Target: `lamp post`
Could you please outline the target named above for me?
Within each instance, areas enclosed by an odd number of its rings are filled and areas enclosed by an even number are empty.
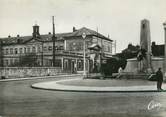
[[[84,61],[83,74],[83,78],[86,78],[86,60],[85,55],[86,57],[85,48],[85,41],[86,35],[85,31],[82,35],[83,40],[84,38],[83,43],[84,41],[83,46],[83,57]]]
[[[163,24],[164,28],[164,34],[165,32],[164,36],[165,34],[164,38],[165,42],[165,46],[164,59],[164,76],[166,76],[166,20]]]
[[[43,44],[44,42],[42,40],[42,46],[41,50],[42,48],[41,57],[41,65],[43,68],[43,55],[44,57],[43,50]]]

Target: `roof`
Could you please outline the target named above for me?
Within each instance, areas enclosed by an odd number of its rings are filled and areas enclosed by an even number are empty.
[[[96,32],[96,31],[89,29],[85,27],[82,28],[70,34],[72,35],[69,36],[82,36],[83,32],[84,33],[87,35],[95,36],[105,39],[112,41],[113,40],[111,40],[103,35],[99,33]]]
[[[77,30],[73,32],[65,33],[56,33],[55,36],[57,39],[58,40],[63,40],[71,37],[75,37],[82,36],[83,32],[86,33],[87,36],[94,36],[102,38],[106,40],[112,41],[112,40],[99,33],[96,32],[96,31],[89,29],[85,27],[82,28]],[[14,37],[0,38],[1,41],[2,39],[4,45],[5,44],[14,44],[18,43],[18,38],[22,44],[23,43],[24,43],[34,38],[32,37],[34,36],[24,36],[20,37],[16,36],[18,37]],[[45,41],[43,42],[48,41],[52,41],[52,34],[47,34],[43,35],[40,35],[40,38],[36,39],[38,40]]]

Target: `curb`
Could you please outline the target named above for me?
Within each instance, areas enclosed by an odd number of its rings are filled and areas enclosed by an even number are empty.
[[[125,91],[118,90],[116,91],[96,91],[82,90],[66,90],[56,89],[42,88],[36,87],[32,85],[30,86],[35,89],[40,89],[50,91],[56,91],[71,92],[80,92],[95,93],[143,93],[148,92],[146,93],[150,92],[149,93],[154,92],[158,93],[157,92],[159,93],[164,92],[166,92],[164,89],[164,91],[150,90],[137,90],[133,91],[135,90],[131,91],[133,90]]]
[[[57,82],[61,82],[66,81],[68,80],[60,80],[56,81],[51,81],[36,83],[31,85],[31,87],[35,89],[39,89],[55,91],[73,92],[88,92],[105,93],[113,92],[116,93],[128,93],[141,92],[139,93],[143,92],[166,92],[166,90],[160,91],[158,91],[156,88],[155,90],[155,85],[149,86],[143,85],[145,86],[131,86],[119,87],[121,86],[117,87],[100,87],[94,86],[96,87],[86,86],[80,86],[70,85],[60,84]],[[70,80],[78,80],[76,79],[67,79]],[[164,87],[166,88],[166,84]]]

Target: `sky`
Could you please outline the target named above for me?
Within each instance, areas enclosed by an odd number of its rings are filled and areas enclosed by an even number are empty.
[[[32,35],[32,27],[36,22],[40,27],[40,34],[47,34],[48,32],[52,32],[52,16],[55,16],[55,29],[56,33],[68,32],[72,32],[72,27],[74,26],[78,29],[84,27],[89,28],[96,31],[98,27],[98,32],[106,36],[109,35],[112,40],[116,40],[117,44],[117,49],[116,47],[117,52],[121,52],[121,50],[125,49],[130,42],[134,45],[139,44],[140,36],[140,24],[141,20],[146,19],[150,20],[151,40],[156,42],[158,44],[164,44],[164,33],[163,24],[166,20],[166,0],[0,0],[0,38],[9,36],[7,35],[15,36],[18,34],[22,36]]]

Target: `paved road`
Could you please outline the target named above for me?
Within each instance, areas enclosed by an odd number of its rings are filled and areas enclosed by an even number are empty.
[[[95,93],[75,92],[71,92],[49,91],[45,90],[33,89],[30,86],[35,83],[45,81],[56,80],[54,79],[37,79],[33,80],[19,81],[4,82],[0,82],[0,116],[22,117],[165,117],[166,113],[166,92],[157,92],[151,93],[153,92],[139,93]],[[149,104],[153,105],[148,109]],[[56,78],[57,81],[61,79]]]

